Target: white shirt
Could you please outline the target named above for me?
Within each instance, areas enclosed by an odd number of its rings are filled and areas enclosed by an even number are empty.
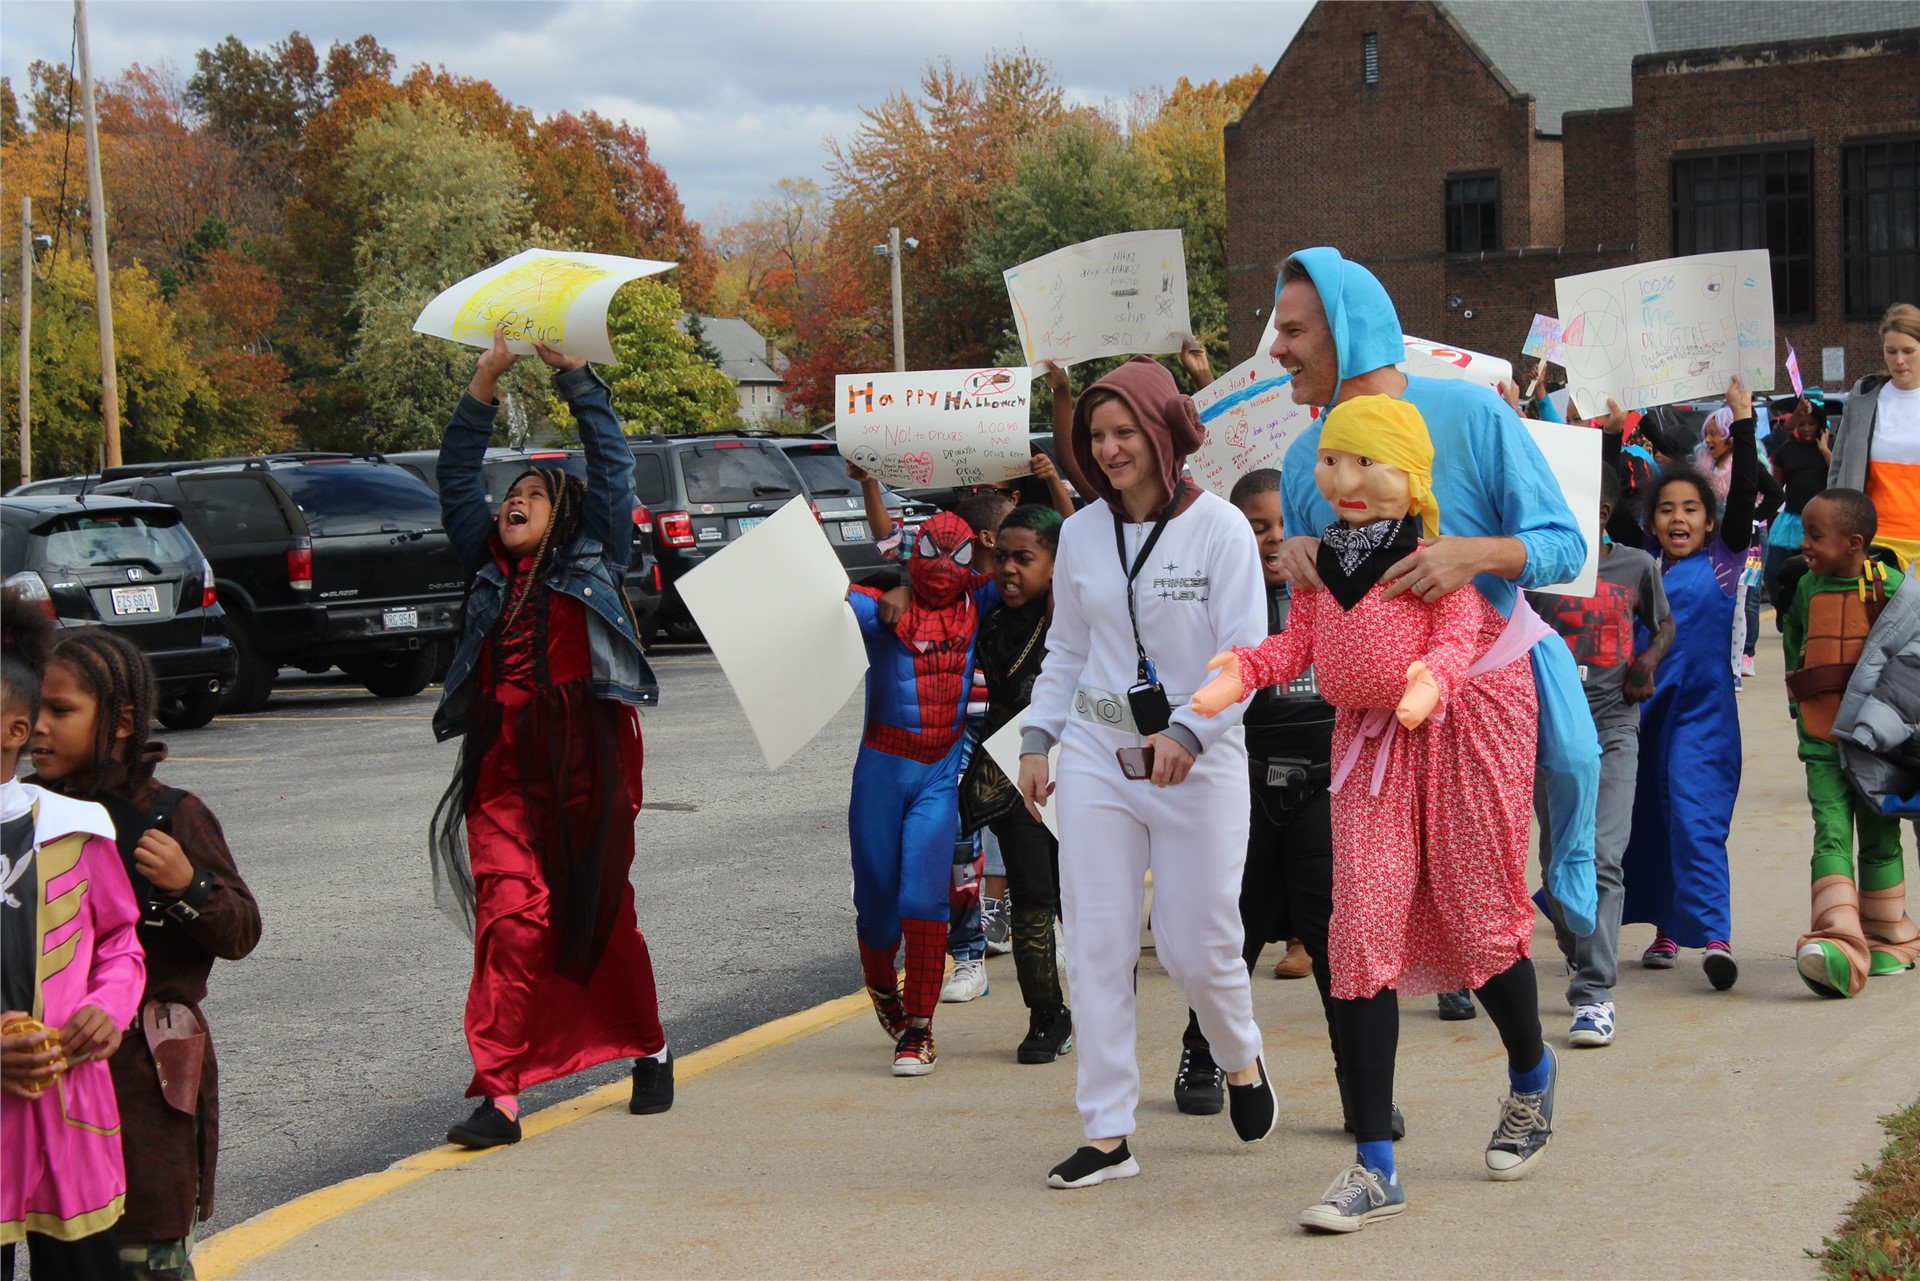
[[[1889,383],[1879,388],[1870,455],[1872,462],[1889,462],[1899,464],[1920,464],[1920,389],[1902,390]]]

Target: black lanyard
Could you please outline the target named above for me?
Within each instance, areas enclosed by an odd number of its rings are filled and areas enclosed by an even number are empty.
[[[1142,570],[1184,495],[1187,482],[1183,479],[1176,486],[1172,497],[1159,514],[1152,529],[1129,569],[1125,548],[1122,517],[1117,506],[1111,509],[1118,554],[1121,566],[1126,575],[1128,609],[1138,656],[1138,681],[1142,686],[1153,680],[1138,625],[1133,583]]]

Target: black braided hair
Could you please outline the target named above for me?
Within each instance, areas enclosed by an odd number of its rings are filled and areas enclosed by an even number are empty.
[[[61,664],[71,670],[98,702],[91,773],[97,776],[108,763],[118,760],[130,781],[138,781],[145,773],[144,759],[158,696],[156,682],[149,661],[131,641],[105,627],[63,632],[52,645],[46,664]],[[131,712],[132,732],[124,741],[115,737],[122,715]]]
[[[6,705],[22,704],[30,720],[37,718],[40,704],[40,689],[53,629],[52,622],[41,609],[25,599],[13,588],[0,593],[0,697]]]

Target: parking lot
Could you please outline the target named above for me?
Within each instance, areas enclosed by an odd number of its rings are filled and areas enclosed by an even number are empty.
[[[216,964],[206,1007],[219,1050],[223,1117],[218,1207],[211,1229],[228,1225],[309,1189],[382,1167],[438,1142],[457,1115],[471,1070],[461,1027],[471,948],[459,924],[434,901],[426,843],[427,820],[451,773],[456,744],[434,744],[429,723],[438,687],[411,699],[379,700],[337,672],[316,678],[287,673],[264,713],[220,717],[204,729],[168,735],[173,757],[161,776],[204,797],[219,817],[265,917],[264,939],[247,961]],[[770,775],[720,670],[704,648],[661,646],[652,655],[662,682],[662,706],[645,714],[646,790],[634,873],[641,926],[650,942],[670,1044],[684,1052],[857,987],[844,827],[848,788],[861,717],[856,698],[809,750]],[[528,1110],[622,1074],[612,1066],[528,1093]]]

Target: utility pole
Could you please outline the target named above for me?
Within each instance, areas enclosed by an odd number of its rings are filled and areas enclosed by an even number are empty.
[[[20,300],[19,381],[18,387],[19,415],[20,484],[31,481],[30,376],[31,372],[30,353],[33,263],[31,220],[31,197],[23,197],[21,224],[21,277]]]
[[[899,227],[890,227],[888,237],[888,246],[891,271],[893,335],[895,370],[900,373],[906,370],[902,289],[901,238]]]
[[[118,466],[122,461],[115,350],[110,292],[110,271],[106,231],[106,207],[102,188],[96,107],[91,70],[85,0],[75,0],[75,17],[91,212],[91,245],[96,284],[96,301],[99,324],[105,466]]]

